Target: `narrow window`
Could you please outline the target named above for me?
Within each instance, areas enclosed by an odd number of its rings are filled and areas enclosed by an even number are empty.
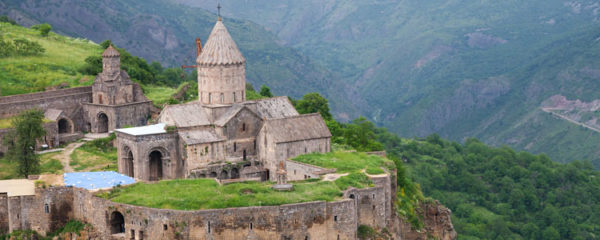
[[[210,93],[209,92],[208,99],[209,104],[212,103],[212,94]]]
[[[236,94],[237,93],[233,92],[233,101],[236,102]]]
[[[99,94],[98,96],[98,100],[99,104],[103,104],[103,99],[102,94]]]
[[[139,231],[139,240],[143,240],[144,238],[144,231]]]
[[[210,221],[208,223],[208,233],[210,233],[211,232]]]
[[[167,224],[164,224],[163,226],[163,230],[168,230],[168,228]]]
[[[46,204],[44,206],[45,213],[49,213],[49,206],[50,205]]]
[[[254,145],[253,149],[256,150],[256,145],[257,147],[256,140],[254,140],[253,145],[254,143],[253,147]]]
[[[307,236],[305,236],[305,240],[309,240],[309,237]]]
[[[221,93],[220,95],[220,99],[221,103],[224,103],[224,93]]]
[[[250,228],[252,231],[253,227],[253,223],[250,223]]]
[[[294,175],[296,175],[296,169],[294,169]]]
[[[372,194],[372,198],[375,199],[375,194]]]
[[[237,145],[235,141],[234,143],[234,152],[238,151],[237,150]]]
[[[372,206],[373,210],[375,210],[375,205]]]
[[[131,232],[131,234],[130,239],[133,240],[135,239],[135,230],[133,229],[129,231]]]
[[[338,234],[337,236],[337,240],[340,240],[340,235]]]
[[[334,221],[337,222],[338,221],[338,217],[336,216],[334,216]]]
[[[307,148],[305,146],[304,152],[307,153]]]
[[[244,122],[242,125],[242,131],[246,131],[246,125]]]

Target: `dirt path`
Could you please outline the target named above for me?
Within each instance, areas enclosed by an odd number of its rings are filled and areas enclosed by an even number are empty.
[[[86,142],[76,142],[68,145],[67,145],[61,153],[55,156],[63,165],[63,172],[67,173],[70,172],[74,172],[73,168],[70,165],[70,160],[71,160],[70,156],[76,148],[77,148],[84,144]]]
[[[557,109],[547,108],[541,108],[542,111],[549,113],[555,116],[570,122],[577,125],[587,128],[593,131],[600,132],[600,129],[587,125],[588,124],[578,122],[567,117],[561,114],[557,113],[551,110],[555,110]]]

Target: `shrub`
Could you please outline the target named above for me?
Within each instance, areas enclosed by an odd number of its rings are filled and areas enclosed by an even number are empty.
[[[16,21],[12,19],[5,15],[1,15],[3,16],[0,16],[0,22],[3,22],[8,23],[12,25],[18,25]]]
[[[15,39],[14,42],[14,46],[16,55],[25,56],[39,55],[45,52],[45,50],[39,43],[25,39]]]
[[[374,229],[369,226],[365,225],[360,225],[357,230],[357,234],[358,238],[362,240],[373,239],[376,237],[376,233]]]
[[[35,25],[30,28],[40,31],[40,35],[46,37],[52,29],[51,25],[47,23],[42,24],[36,25]]]

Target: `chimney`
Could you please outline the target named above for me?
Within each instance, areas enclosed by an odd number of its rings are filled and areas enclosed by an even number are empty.
[[[198,57],[202,51],[201,41],[200,38],[197,37],[196,39],[196,43],[197,53],[196,57]]]

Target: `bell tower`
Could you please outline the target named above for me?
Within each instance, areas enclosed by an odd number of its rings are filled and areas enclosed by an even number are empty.
[[[198,86],[199,101],[203,104],[207,105],[239,103],[245,101],[245,87],[246,83],[245,68],[245,59],[239,50],[236,44],[228,32],[219,15],[218,20],[213,28],[205,45],[200,54],[197,58]]]

